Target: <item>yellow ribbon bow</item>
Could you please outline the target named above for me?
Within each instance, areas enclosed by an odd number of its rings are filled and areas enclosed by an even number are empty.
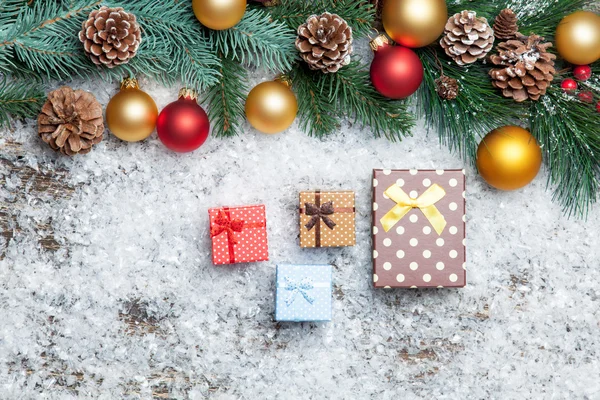
[[[434,184],[427,189],[422,195],[415,199],[410,198],[396,183],[387,189],[384,194],[397,203],[391,210],[382,217],[380,221],[386,233],[407,214],[412,208],[419,208],[439,235],[441,235],[447,223],[444,217],[436,207],[435,204],[445,196],[446,192],[441,186]]]

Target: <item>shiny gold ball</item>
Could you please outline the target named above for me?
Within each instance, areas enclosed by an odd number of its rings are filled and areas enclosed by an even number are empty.
[[[528,131],[517,126],[506,126],[497,129],[486,135],[479,145],[477,153],[477,167],[481,176],[493,187],[503,190],[514,190],[524,187],[534,179],[540,170],[542,159],[541,149],[536,140]]]
[[[293,122],[297,114],[298,108],[297,100],[294,94],[286,83],[279,81],[268,81],[258,85],[251,90],[247,98],[245,106],[246,117],[252,126],[263,133],[269,134],[273,134],[281,132],[287,129]]]
[[[412,48],[424,47],[436,41],[443,32],[448,19],[447,5],[445,0],[387,0],[383,3],[382,16],[382,20],[386,33],[397,43],[404,46]]]
[[[243,18],[246,7],[246,0],[192,0],[192,5],[195,16],[203,25],[212,30],[225,30],[233,27]]]
[[[154,131],[158,115],[158,109],[153,99],[146,93],[139,89],[135,80],[124,80],[120,91],[109,102],[106,109],[106,122],[109,129],[115,136],[124,141],[133,142],[144,140]]]
[[[600,59],[600,16],[592,12],[584,11],[579,11],[569,15],[562,19],[557,28],[556,33],[556,42],[557,50],[561,57],[572,64],[579,65],[585,65],[590,64]]]

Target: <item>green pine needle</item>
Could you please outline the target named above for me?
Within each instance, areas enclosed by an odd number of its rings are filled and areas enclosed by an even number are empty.
[[[43,90],[40,85],[35,82],[28,82],[17,80],[9,80],[5,78],[0,81],[0,127],[7,127],[12,118],[33,118],[38,114],[46,98]]]

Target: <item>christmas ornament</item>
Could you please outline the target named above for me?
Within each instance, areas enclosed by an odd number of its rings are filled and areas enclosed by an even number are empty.
[[[384,35],[380,35],[370,43],[375,55],[370,68],[370,75],[372,83],[376,90],[384,96],[393,99],[400,99],[408,97],[418,89],[422,82],[424,74],[423,66],[418,56],[415,52],[408,48],[400,46],[391,46],[389,40]]]
[[[449,57],[453,58],[458,65],[464,65],[473,63],[479,59],[483,59],[492,48],[495,39],[493,30],[489,25],[486,18],[481,17],[477,19],[476,12],[466,10],[456,14],[450,18],[445,26],[444,35],[440,41],[441,46]]]
[[[600,101],[598,101],[597,105],[596,103],[596,108],[597,112],[599,112],[600,114]]]
[[[314,15],[310,16],[305,23],[298,28],[298,36],[295,43],[300,54],[311,70],[320,70],[325,73],[336,72],[343,66],[350,62],[350,55],[353,50],[352,44],[353,40],[352,35],[352,30],[346,21],[337,15],[326,12],[320,16]]]
[[[94,64],[101,65],[111,68],[126,63],[135,56],[141,42],[141,30],[134,14],[128,13],[121,7],[111,8],[103,6],[99,9],[91,12],[87,20],[83,22],[82,29],[79,33],[79,40],[83,43],[85,52]]]
[[[153,131],[156,125],[156,121],[158,116],[158,109],[153,99],[146,93],[139,89],[138,83],[135,78],[126,78],[121,85],[121,89],[109,102],[106,109],[106,122],[110,131],[121,140],[132,142],[140,141],[148,137]]]
[[[436,90],[437,94],[443,99],[448,100],[452,100],[457,98],[459,91],[459,86],[457,80],[444,75],[443,75],[435,80]]]
[[[585,81],[592,77],[592,71],[590,66],[586,65],[580,65],[575,67],[573,72],[576,79],[580,81]]]
[[[477,167],[480,174],[487,183],[500,190],[515,190],[523,187],[530,183],[538,174],[542,160],[541,150],[535,138],[526,130],[517,126],[506,126],[497,129],[486,135],[479,145],[477,152]]]
[[[424,47],[434,42],[442,33],[448,19],[447,5],[445,0],[385,0],[382,12],[382,20],[385,30],[392,40],[401,45],[413,48]]]
[[[600,58],[600,16],[588,11],[578,11],[563,18],[556,29],[556,44],[559,55],[567,61],[573,64],[580,65],[591,64]]]
[[[197,149],[205,142],[209,134],[209,121],[206,112],[198,105],[197,100],[198,96],[196,91],[184,88],[180,90],[178,100],[169,104],[159,114],[156,127],[158,136],[165,146],[170,149],[177,152],[189,152]]]
[[[246,116],[251,125],[256,129],[267,134],[273,134],[281,132],[287,129],[293,122],[296,116],[298,109],[298,105],[296,97],[290,88],[290,81],[282,77],[274,81],[264,82],[254,87],[250,92],[246,100],[245,109]]]
[[[528,99],[537,100],[545,94],[554,77],[555,72],[554,61],[557,57],[547,50],[553,43],[542,43],[544,38],[534,34],[527,36],[517,33],[515,40],[509,40],[498,45],[498,54],[490,55],[490,62],[500,68],[492,68],[489,73],[492,79],[493,86],[502,90],[502,94],[506,97],[511,98],[518,102],[522,102]]]
[[[518,19],[516,15],[513,10],[508,8],[501,11],[499,15],[495,19],[493,29],[495,37],[500,40],[506,40],[515,38],[518,31]]]
[[[578,94],[578,96],[579,100],[585,103],[593,103],[594,99],[594,94],[590,91],[583,91]]]
[[[225,30],[231,28],[241,21],[245,13],[246,7],[246,0],[192,0],[192,6],[194,14],[201,24],[210,29],[215,30]]]
[[[569,79],[564,79],[561,83],[561,87],[564,91],[568,92],[572,92],[576,90],[578,86],[576,81],[572,79],[568,78]]]
[[[48,94],[48,99],[43,106],[38,118],[38,131],[40,138],[53,149],[67,155],[84,154],[89,152],[94,144],[98,143],[102,140],[104,129],[101,105],[92,94],[81,90],[74,90],[65,86],[53,91]]]

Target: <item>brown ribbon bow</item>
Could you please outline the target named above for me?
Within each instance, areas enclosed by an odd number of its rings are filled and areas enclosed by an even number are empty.
[[[331,229],[333,230],[336,224],[328,215],[333,215],[335,211],[334,209],[333,202],[329,201],[330,202],[323,203],[320,207],[315,204],[311,203],[305,203],[305,214],[312,217],[305,226],[309,231],[318,223],[320,219]]]

